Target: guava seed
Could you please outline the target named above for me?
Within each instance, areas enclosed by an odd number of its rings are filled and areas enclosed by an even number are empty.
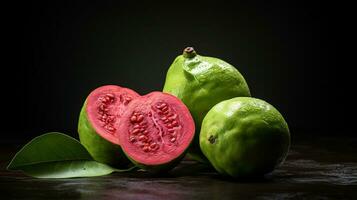
[[[173,121],[170,123],[174,126],[177,126],[178,124],[178,122],[174,120],[175,121]]]
[[[137,119],[135,115],[133,115],[130,119],[131,122],[136,122]]]
[[[139,122],[143,121],[144,117],[141,113],[139,116],[138,114],[137,121],[138,122]]]
[[[100,110],[104,110],[105,109],[105,105],[103,104],[102,103],[99,107]]]
[[[150,143],[152,142],[152,138],[151,137],[147,139],[147,142]]]
[[[116,129],[111,126],[107,126],[107,130],[112,131],[113,131],[115,130]]]
[[[144,135],[140,135],[142,136],[139,136],[138,140],[139,138],[139,141],[146,141],[148,138]]]
[[[132,143],[136,141],[135,137],[131,136],[129,140],[130,140],[131,144]]]
[[[135,129],[131,132],[134,134],[136,134],[140,132],[140,129]]]
[[[148,146],[144,146],[143,149],[143,151],[148,152],[149,151],[149,147]]]
[[[150,144],[150,148],[155,149],[156,149],[157,145],[158,147],[157,143],[154,142]]]
[[[105,95],[107,96],[106,97],[114,99],[113,98],[115,97],[114,94],[109,93]]]

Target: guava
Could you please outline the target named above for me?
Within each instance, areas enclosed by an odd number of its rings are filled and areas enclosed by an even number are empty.
[[[172,95],[160,92],[151,92],[151,93],[134,99],[126,109],[121,120],[118,135],[121,147],[131,161],[143,169],[153,172],[160,172],[169,170],[175,166],[185,154],[186,150],[193,139],[195,131],[195,127],[193,119],[188,109],[179,99]]]
[[[273,171],[275,167],[282,164],[287,155],[290,145],[290,135],[288,125],[278,110],[268,103],[259,99],[248,97],[238,97],[223,101],[214,106],[207,114],[204,119],[202,124],[200,136],[200,146],[204,154],[216,170],[223,175],[228,175],[234,177],[258,177]]]
[[[132,90],[114,85],[107,85],[98,88],[91,92],[85,101],[80,113],[78,126],[78,130],[80,141],[85,147],[94,159],[99,162],[104,163],[120,168],[128,167],[131,163],[126,157],[119,144],[119,139],[114,135],[122,131],[117,128],[119,123],[121,122],[122,114],[133,99],[137,98],[140,95]]]
[[[163,91],[171,94],[182,100],[189,109],[194,119],[196,127],[196,132],[194,140],[188,152],[191,157],[199,161],[203,162],[207,161],[200,150],[199,143],[199,134],[202,121],[207,112],[216,104],[224,100],[235,97],[246,96],[250,96],[250,92],[247,84],[244,78],[236,68],[228,63],[220,59],[212,57],[199,56],[192,47],[188,47],[183,50],[183,55],[178,56],[174,61],[168,70],[164,86]]]

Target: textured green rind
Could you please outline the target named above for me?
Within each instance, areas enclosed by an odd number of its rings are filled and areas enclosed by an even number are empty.
[[[281,114],[272,106],[263,100],[247,97],[239,97],[221,102],[213,107],[207,114],[203,121],[200,136],[200,146],[203,152],[215,169],[222,174],[234,177],[241,177],[260,176],[270,172],[278,165],[282,163],[287,155],[290,145],[290,135],[288,126]]]
[[[205,163],[206,159],[201,152],[199,145],[199,134],[202,121],[207,112],[216,104],[224,100],[235,97],[246,96],[250,96],[250,92],[247,84],[244,78],[236,68],[224,61],[216,58],[197,55],[192,58],[187,58],[181,55],[174,60],[167,73],[166,79],[163,91],[171,94],[182,100],[189,109],[195,121],[196,131],[194,141],[188,151],[190,157]]]
[[[173,160],[167,163],[158,165],[146,165],[142,163],[140,163],[136,161],[131,158],[126,154],[128,159],[134,164],[140,168],[145,170],[149,172],[154,174],[163,173],[167,172],[177,166],[184,157],[186,153],[184,153],[180,155],[180,156]]]
[[[131,162],[127,159],[122,150],[120,146],[112,143],[101,137],[94,129],[89,121],[87,117],[86,109],[87,101],[85,101],[80,113],[79,121],[78,126],[78,130],[80,141],[85,147],[94,159],[99,162],[107,164],[113,166],[117,168],[127,168],[131,166]]]

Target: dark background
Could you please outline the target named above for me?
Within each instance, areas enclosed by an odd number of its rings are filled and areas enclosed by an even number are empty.
[[[2,7],[6,11],[2,15],[5,50],[1,83],[3,87],[1,102],[3,113],[2,142],[23,142],[48,131],[60,131],[75,136],[79,112],[84,100],[91,90],[105,84],[115,84],[131,88],[142,94],[162,89],[168,67],[186,46],[193,46],[199,54],[218,57],[234,65],[245,77],[249,85],[253,96],[266,100],[276,107],[285,116],[293,135],[307,134],[312,135],[353,135],[349,128],[348,118],[345,113],[353,103],[352,99],[348,100],[347,83],[340,73],[345,68],[337,54],[341,49],[337,48],[346,30],[341,28],[341,18],[336,5],[329,5],[322,1],[307,2],[299,1],[274,1],[267,3],[256,1],[242,1],[230,2],[224,1],[208,2],[186,1],[163,3],[132,1],[97,1],[97,3],[80,1],[57,1],[41,2],[37,1],[32,3],[20,3]]]

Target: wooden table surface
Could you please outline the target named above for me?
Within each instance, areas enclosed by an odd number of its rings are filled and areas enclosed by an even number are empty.
[[[219,200],[224,199],[357,199],[357,138],[338,137],[300,137],[293,138],[291,150],[285,163],[271,174],[262,179],[248,180],[232,180],[223,178],[211,169],[195,162],[185,159],[176,168],[166,175],[154,176],[143,171],[124,173],[115,173],[107,176],[87,178],[61,179],[37,179],[26,176],[18,172],[5,171],[5,167],[9,160],[22,144],[12,145],[3,145],[0,149],[0,199],[127,199],[186,199],[215,199]]]

